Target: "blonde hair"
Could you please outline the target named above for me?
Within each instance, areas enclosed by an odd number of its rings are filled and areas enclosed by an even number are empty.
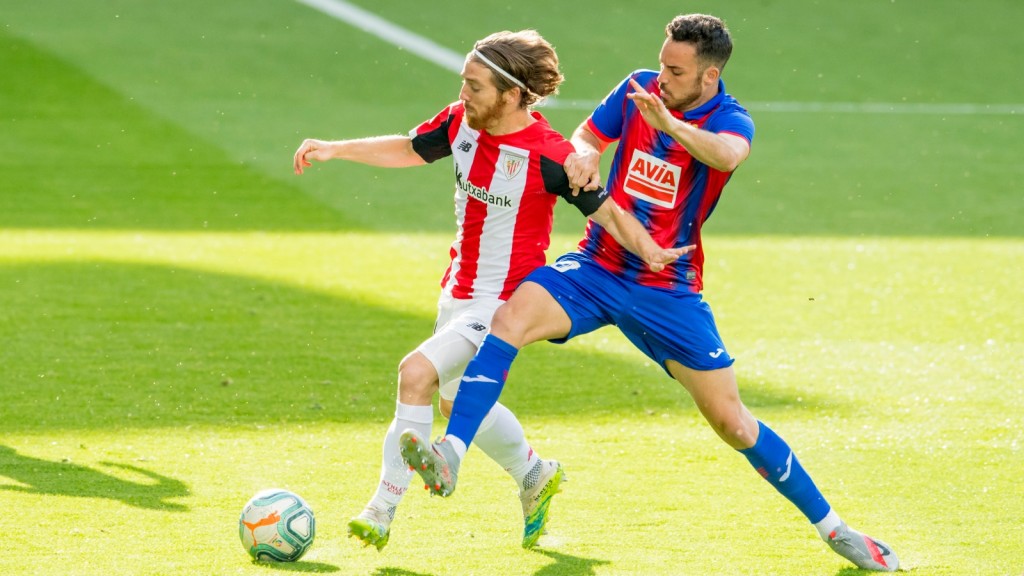
[[[553,47],[536,30],[528,29],[516,32],[506,31],[494,33],[475,43],[473,52],[479,52],[486,61],[482,61],[471,51],[469,58],[475,60],[491,69],[496,88],[502,92],[518,87],[523,91],[519,104],[522,109],[532,105],[545,97],[557,93],[558,87],[564,79],[559,69],[558,57]],[[508,79],[501,72],[509,75],[520,82],[525,89]],[[492,65],[500,70],[494,70]]]

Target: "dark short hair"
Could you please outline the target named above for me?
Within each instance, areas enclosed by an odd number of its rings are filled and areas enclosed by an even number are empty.
[[[666,36],[676,42],[684,42],[693,44],[696,49],[697,58],[704,66],[713,65],[722,70],[729,59],[732,51],[732,40],[726,24],[719,17],[703,14],[687,14],[676,16],[666,27]]]

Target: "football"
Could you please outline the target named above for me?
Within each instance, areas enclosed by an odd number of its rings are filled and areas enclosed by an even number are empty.
[[[302,557],[312,545],[315,534],[315,520],[313,511],[302,498],[290,491],[281,489],[267,489],[259,492],[248,501],[242,511],[239,521],[239,534],[243,545],[251,557],[258,561],[269,562],[293,562]]]

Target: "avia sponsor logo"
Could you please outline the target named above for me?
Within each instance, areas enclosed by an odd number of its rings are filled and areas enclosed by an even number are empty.
[[[458,188],[467,194],[477,199],[489,204],[501,207],[512,208],[511,198],[504,196],[497,196],[489,193],[487,189],[483,187],[476,186],[464,178],[461,170],[456,169],[456,184]]]
[[[639,150],[634,151],[624,183],[624,190],[631,195],[661,207],[672,208],[675,204],[681,173],[681,168]]]

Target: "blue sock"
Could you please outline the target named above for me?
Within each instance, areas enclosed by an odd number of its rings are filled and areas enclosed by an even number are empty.
[[[477,353],[467,366],[460,384],[445,435],[457,437],[469,446],[476,434],[484,418],[496,403],[507,378],[508,371],[519,350],[494,335],[487,335]]]
[[[757,441],[753,447],[739,451],[762,476],[805,515],[811,523],[816,523],[823,519],[830,510],[830,506],[815,485],[813,481],[801,465],[786,442],[759,420],[759,433]]]

